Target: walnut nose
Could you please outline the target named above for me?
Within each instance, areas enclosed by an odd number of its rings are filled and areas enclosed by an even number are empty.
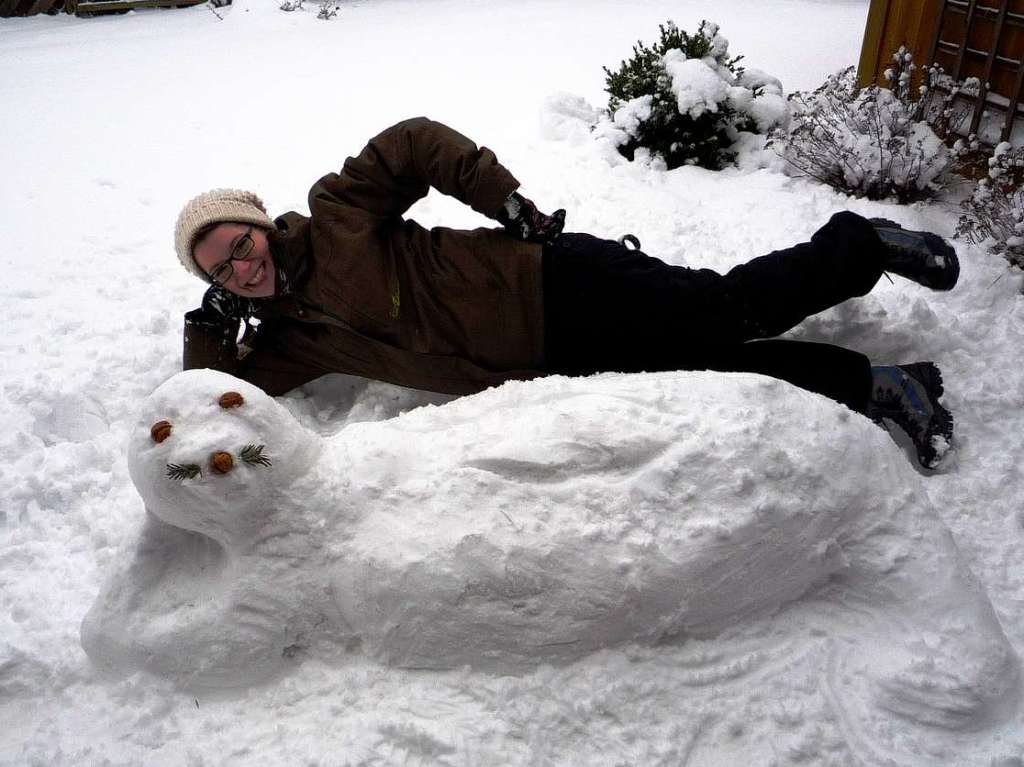
[[[212,471],[217,474],[226,474],[232,470],[234,466],[233,458],[231,454],[223,451],[218,451],[211,454],[210,459],[210,463]]]

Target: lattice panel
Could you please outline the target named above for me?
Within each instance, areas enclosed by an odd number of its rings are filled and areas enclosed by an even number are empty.
[[[958,80],[975,76],[983,83],[978,97],[972,100],[975,106],[970,125],[969,133],[977,133],[984,114],[993,111],[1003,113],[1000,139],[1007,140],[1011,134],[1015,119],[1024,116],[1021,106],[1021,91],[1024,84],[1024,0],[943,0],[938,30],[928,60],[940,64],[946,72]]]

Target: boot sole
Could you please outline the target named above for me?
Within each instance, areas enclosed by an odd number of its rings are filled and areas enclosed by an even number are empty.
[[[941,371],[932,361],[921,362],[899,365],[905,372],[924,386],[933,403],[944,394],[944,383]]]
[[[935,449],[933,442],[935,437],[940,437],[949,445],[952,441],[954,426],[954,417],[938,400],[944,395],[944,385],[941,371],[933,362],[920,362],[900,366],[907,374],[921,384],[933,410],[933,414],[923,438],[925,445],[916,445],[919,463],[927,469],[933,469],[942,456]]]
[[[897,230],[922,237],[931,252],[937,257],[943,258],[946,262],[944,267],[936,267],[937,275],[920,275],[920,277],[908,278],[930,289],[938,291],[948,291],[953,289],[958,282],[960,270],[959,260],[954,249],[942,237],[930,232],[924,232],[906,229],[900,224],[885,218],[871,218],[867,220],[877,228],[885,228]]]
[[[946,264],[941,273],[945,280],[928,285],[932,289],[939,291],[949,291],[958,283],[960,269],[959,260],[954,249],[944,240],[940,237],[931,233],[922,233],[926,243],[936,256],[941,257],[945,260]]]

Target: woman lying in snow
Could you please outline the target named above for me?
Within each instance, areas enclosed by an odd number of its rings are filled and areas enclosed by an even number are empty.
[[[724,274],[673,266],[613,241],[562,232],[565,211],[546,216],[516,191],[519,184],[490,151],[440,123],[416,117],[384,130],[338,172],[325,175],[309,190],[310,217],[290,211],[272,221],[256,194],[222,188],[195,197],[182,210],[175,229],[176,251],[185,268],[212,284],[200,307],[185,316],[184,368],[208,367],[231,373],[277,395],[329,372],[348,373],[419,389],[456,394],[472,393],[509,380],[553,374],[584,375],[602,371],[718,370],[762,373],[825,395],[878,422],[890,418],[911,436],[922,466],[933,468],[950,444],[954,419],[938,401],[943,391],[940,370],[929,362],[875,368],[858,352],[826,344],[767,339],[789,330],[808,316],[870,291],[885,271],[940,291],[954,287],[960,271],[955,251],[937,235],[905,230],[893,222],[839,212],[807,242],[757,258]],[[433,187],[501,223],[504,229],[425,229],[402,215]],[[261,322],[236,344],[238,323],[251,317]]]

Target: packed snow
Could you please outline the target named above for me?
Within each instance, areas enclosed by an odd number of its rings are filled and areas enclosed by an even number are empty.
[[[958,427],[953,452],[938,473],[923,475],[891,435],[831,402],[760,376],[672,373],[520,382],[459,400],[333,375],[275,401],[219,373],[180,371],[182,312],[197,305],[204,287],[174,257],[170,230],[184,200],[212,186],[252,187],[275,211],[304,210],[307,187],[388,124],[419,113],[444,121],[493,149],[543,209],[567,208],[569,228],[614,238],[629,231],[667,262],[720,269],[807,238],[835,211],[849,209],[952,235],[958,213],[950,201],[903,207],[853,200],[781,172],[781,162],[753,148],[740,168],[717,173],[627,161],[589,131],[603,103],[603,73],[669,17],[692,31],[703,17],[718,21],[732,51],[790,91],[811,88],[858,58],[866,2],[694,0],[583,3],[368,0],[344,4],[333,21],[243,0],[216,16],[206,7],[93,18],[0,19],[0,101],[5,105],[3,197],[5,331],[0,446],[0,765],[424,764],[953,765],[1024,766],[1019,658],[1024,649],[1024,476],[1023,279],[999,257],[958,241],[962,284],[940,295],[898,279],[803,323],[791,336],[850,345],[882,364],[935,359]],[[242,463],[226,476],[168,480],[166,464],[262,443],[272,465]],[[455,201],[432,194],[409,213],[424,225],[479,226],[486,222]],[[225,412],[210,403],[228,389],[243,393],[243,406]],[[149,428],[169,419],[172,437],[154,444]]]
[[[768,625],[779,648],[774,673],[755,662],[740,675],[791,676],[794,657],[820,688],[831,688],[841,711],[873,743],[895,720],[957,731],[984,729],[1015,709],[1020,684],[1018,663],[984,594],[965,566],[913,470],[881,429],[841,405],[764,376],[688,372],[515,383],[436,408],[424,407],[390,420],[353,425],[326,439],[304,429],[285,409],[254,387],[221,373],[200,370],[180,373],[158,388],[143,406],[128,446],[129,472],[152,518],[131,557],[109,581],[83,624],[83,645],[99,666],[117,672],[149,670],[193,690],[241,686],[294,668],[296,660],[332,644],[395,666],[428,669],[469,668],[519,674],[545,663],[565,663],[626,642],[675,648],[694,638],[716,640],[724,651]],[[193,476],[168,476],[169,467],[198,466]],[[795,622],[785,608],[809,595]],[[211,454],[232,458],[216,470],[207,463]],[[261,461],[236,458],[256,445]]]

